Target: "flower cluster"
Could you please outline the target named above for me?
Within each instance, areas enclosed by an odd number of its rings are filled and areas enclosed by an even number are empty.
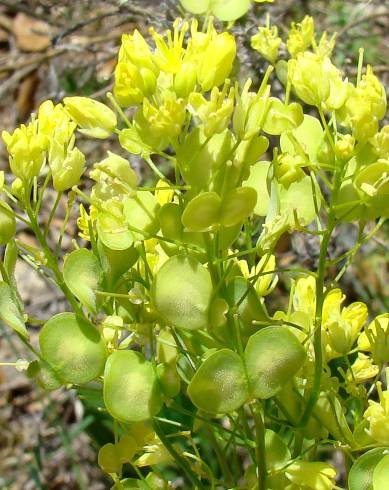
[[[241,84],[235,79],[237,44],[231,32],[218,32],[209,17],[201,30],[197,21],[175,20],[172,30],[162,35],[151,28],[152,47],[139,31],[123,36],[116,67],[113,94],[107,94],[111,107],[86,97],[66,97],[62,103],[43,102],[30,123],[2,136],[10,155],[11,183],[1,173],[0,244],[6,245],[0,284],[0,318],[29,344],[35,358],[27,364],[27,374],[47,390],[71,386],[113,420],[112,440],[100,449],[98,463],[114,482],[113,488],[173,488],[158,468],[165,464],[176,464],[190,488],[239,488],[273,488],[327,490],[335,488],[336,470],[316,455],[323,447],[341,448],[347,456],[389,445],[389,398],[378,379],[389,359],[389,317],[386,312],[369,322],[367,306],[359,301],[347,304],[344,294],[328,277],[332,272],[326,252],[335,228],[344,221],[359,221],[360,237],[352,250],[331,260],[340,275],[369,234],[363,235],[367,219],[378,219],[375,232],[388,216],[389,180],[389,126],[379,127],[386,112],[385,90],[369,66],[362,74],[362,59],[355,84],[347,80],[330,59],[335,40],[324,34],[317,40],[313,18],[307,17],[292,26],[285,46],[270,21],[252,37],[252,46],[269,64],[257,88],[250,79]],[[71,311],[51,317],[40,330],[38,351],[29,343],[28,322],[13,273],[18,252],[51,277],[65,295]],[[320,254],[316,271],[281,268],[276,246],[283,235],[296,231],[320,237]],[[88,138],[117,139],[122,149],[88,166],[91,188],[88,192],[80,182],[86,168],[85,157],[76,145],[77,133]],[[79,241],[73,240],[74,249],[63,258],[59,254],[66,226],[76,201],[81,201],[78,214]],[[68,202],[65,223],[55,250],[50,249],[47,236],[61,196]],[[38,217],[46,189],[51,181],[58,197],[44,230]],[[290,287],[288,306],[274,312],[271,297],[279,282]],[[17,219],[26,223],[35,235],[39,248],[14,239]],[[137,155],[155,174],[155,182],[146,187],[131,164]],[[244,448],[247,463],[238,476],[230,472],[230,461],[236,461],[237,448]],[[382,463],[375,459],[366,470],[369,481],[387,464],[386,453],[379,452]],[[355,461],[349,477],[351,490],[364,462],[368,452]],[[285,86],[284,98],[271,94],[274,74]],[[128,463],[134,467],[139,479],[123,478]],[[220,2],[205,3],[205,11],[218,9]],[[208,442],[217,456],[217,462],[209,461]],[[289,52],[290,59],[278,59],[282,52]],[[147,477],[138,468],[149,467]]]

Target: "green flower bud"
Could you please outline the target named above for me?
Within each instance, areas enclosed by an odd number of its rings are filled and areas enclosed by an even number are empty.
[[[110,136],[116,128],[117,120],[115,113],[104,104],[95,100],[85,97],[66,97],[64,100],[64,104],[67,111],[71,117],[81,129],[80,131],[84,134],[91,137],[104,139]]]
[[[189,61],[183,63],[176,74],[174,78],[174,90],[178,97],[184,98],[188,97],[190,93],[194,90],[197,80],[197,67],[195,62]]]
[[[353,155],[354,148],[355,142],[355,138],[348,134],[347,135],[341,136],[339,138],[335,145],[335,153],[336,157],[342,160],[349,160]]]
[[[15,234],[16,230],[16,222],[14,213],[10,206],[4,202],[0,200],[0,245],[4,245],[8,243],[12,239]]]

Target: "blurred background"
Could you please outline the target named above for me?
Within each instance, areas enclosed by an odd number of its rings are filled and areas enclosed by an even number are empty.
[[[9,130],[26,121],[44,99],[50,98],[57,103],[66,95],[83,95],[105,101],[105,92],[112,90],[114,69],[121,34],[138,28],[147,39],[150,25],[161,31],[170,27],[172,20],[186,14],[176,0],[23,0],[0,0],[0,128]],[[70,390],[46,394],[14,368],[0,367],[0,489],[11,490],[50,489],[82,489],[97,490],[110,488],[110,484],[99,471],[96,462],[97,447],[106,440],[104,418],[90,406],[85,406]],[[388,89],[389,74],[389,0],[364,1],[352,0],[275,0],[274,4],[254,4],[248,14],[237,22],[232,29],[238,40],[241,77],[259,80],[267,65],[250,47],[250,38],[265,21],[265,12],[269,12],[272,21],[285,34],[291,21],[299,21],[307,14],[314,16],[317,32],[339,33],[333,60],[351,80],[355,75],[359,47],[365,47],[365,62],[375,66],[375,71]],[[372,316],[389,310],[389,284],[388,261],[389,249],[388,226],[365,245],[346,274],[342,278],[342,287],[351,301],[358,299],[367,303]],[[29,315],[43,321],[66,307],[62,295],[25,261],[19,260],[16,274],[19,287]],[[291,240],[287,235],[281,241],[278,252],[280,265],[302,264],[306,267],[314,267],[319,253],[317,240],[296,233]],[[27,354],[19,340],[0,324],[0,361],[26,358]],[[119,153],[124,152],[114,140],[84,140],[79,145],[90,165],[104,157],[108,148]],[[331,244],[330,256],[338,256],[354,245],[359,230],[352,224],[342,226]],[[78,234],[74,215],[68,224],[63,245],[64,253],[71,248],[71,240]],[[56,244],[63,221],[64,205],[51,225],[50,238]],[[272,299],[275,306],[285,300],[287,285],[281,282]],[[0,170],[8,169],[8,156],[1,140],[0,147]],[[49,213],[55,196],[49,192],[42,211],[43,222]],[[23,226],[18,226],[18,235],[26,243],[34,244],[33,238]],[[140,161],[134,163],[146,181],[148,176]],[[32,335],[37,336],[39,329],[38,325],[31,327]]]

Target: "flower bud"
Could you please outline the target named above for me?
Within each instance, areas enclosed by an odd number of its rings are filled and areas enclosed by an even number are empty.
[[[70,189],[75,185],[77,185],[84,170],[85,156],[78,148],[72,148],[69,145],[64,159],[53,164],[51,166],[53,177],[53,184],[55,189],[60,192]]]
[[[115,113],[104,104],[95,100],[85,97],[66,97],[64,100],[64,104],[67,111],[71,117],[77,124],[81,128],[80,132],[91,137],[104,139],[110,136],[116,128],[117,120]]]
[[[348,134],[346,135],[341,135],[335,145],[335,153],[336,157],[342,160],[349,160],[353,155],[354,148],[355,142],[355,138]]]
[[[206,49],[203,56],[198,74],[198,80],[204,92],[207,91],[216,86],[220,86],[230,74],[236,54],[236,43],[234,38],[231,34],[224,32],[225,33],[218,34],[211,40]]]
[[[194,89],[196,85],[197,79],[197,67],[195,62],[189,61],[183,63],[176,74],[174,78],[174,90],[178,97],[187,98]]]
[[[23,200],[25,195],[25,189],[23,181],[19,178],[15,178],[11,185],[11,191],[14,196],[19,200]]]
[[[16,230],[16,222],[14,213],[10,206],[4,202],[0,200],[0,245],[4,245],[8,243],[12,239],[15,234]]]
[[[260,275],[255,283],[255,287],[257,294],[261,297],[265,296],[271,293],[275,287],[278,281],[278,276],[275,274],[263,274],[265,275]],[[256,266],[253,274],[267,273],[271,271],[275,270],[276,264],[275,255],[264,255]]]

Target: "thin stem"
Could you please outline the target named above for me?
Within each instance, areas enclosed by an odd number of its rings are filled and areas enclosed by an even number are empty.
[[[265,428],[261,413],[258,407],[250,407],[253,417],[255,425],[256,433],[256,455],[258,486],[258,490],[266,490],[267,488],[266,484],[267,476],[266,461],[265,438]]]

